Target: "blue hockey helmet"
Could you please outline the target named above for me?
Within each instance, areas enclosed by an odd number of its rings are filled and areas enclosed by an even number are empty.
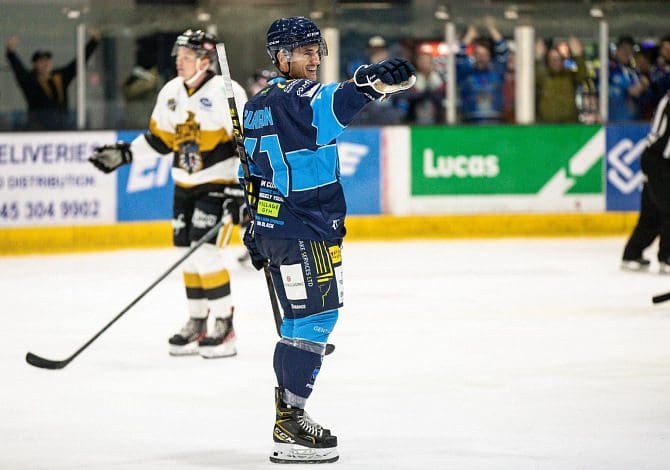
[[[207,56],[213,64],[217,61],[216,54],[217,37],[202,30],[194,30],[188,29],[178,36],[173,46],[172,55],[175,56],[179,47],[185,47],[194,50],[199,58]]]
[[[272,23],[267,32],[267,51],[272,60],[273,64],[278,65],[277,53],[281,50],[290,62],[291,52],[296,48],[309,45],[319,44],[319,52],[321,56],[326,56],[328,53],[327,45],[319,29],[315,23],[309,19],[304,17],[291,17],[287,18],[279,18]]]

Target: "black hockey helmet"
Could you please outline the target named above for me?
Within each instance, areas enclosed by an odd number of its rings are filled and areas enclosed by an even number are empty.
[[[272,60],[273,64],[277,65],[277,54],[281,49],[290,62],[291,51],[298,47],[315,44],[319,44],[319,52],[321,56],[326,56],[328,53],[327,45],[319,29],[315,23],[309,19],[304,17],[289,17],[276,19],[270,26],[267,32],[267,51]]]
[[[211,34],[199,29],[194,31],[189,29],[177,37],[172,50],[172,56],[176,55],[179,47],[185,47],[194,50],[199,58],[207,56],[211,62],[216,63],[216,45],[218,41],[215,35]]]

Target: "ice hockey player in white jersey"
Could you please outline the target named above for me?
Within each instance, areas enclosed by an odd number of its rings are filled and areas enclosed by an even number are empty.
[[[237,175],[239,163],[222,78],[216,74],[216,37],[203,31],[188,29],[176,39],[172,53],[175,58],[178,76],[167,83],[160,91],[150,119],[149,129],[130,143],[120,142],[98,148],[89,160],[102,171],[108,173],[123,165],[144,157],[154,158],[157,152],[172,160],[172,176],[175,183],[173,206],[173,244],[178,247],[187,247],[202,237],[223,218],[225,222],[222,232],[243,220],[244,196]],[[175,356],[198,354],[206,358],[235,356],[236,352],[230,275],[215,239],[197,249],[183,264],[183,276],[187,299],[189,319],[180,331],[169,339],[169,353]],[[240,114],[247,99],[245,91],[238,83],[233,81],[235,98]]]

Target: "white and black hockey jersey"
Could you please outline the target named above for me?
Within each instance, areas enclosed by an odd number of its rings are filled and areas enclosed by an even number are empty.
[[[194,89],[188,89],[180,76],[166,83],[159,93],[150,121],[149,129],[146,133],[137,137],[130,145],[134,160],[146,156],[152,156],[156,153],[173,155],[172,176],[176,185],[187,188],[207,183],[238,184],[237,173],[239,162],[237,156],[232,123],[222,77],[209,72],[201,85]],[[238,113],[241,114],[247,99],[245,91],[237,82],[232,81]]]

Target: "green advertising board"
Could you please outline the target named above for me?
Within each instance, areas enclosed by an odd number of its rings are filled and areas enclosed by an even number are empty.
[[[603,179],[604,132],[602,126],[576,125],[540,125],[530,126],[418,127],[411,129],[411,196],[463,195],[536,195],[551,186],[552,191],[564,194],[603,194]]]

